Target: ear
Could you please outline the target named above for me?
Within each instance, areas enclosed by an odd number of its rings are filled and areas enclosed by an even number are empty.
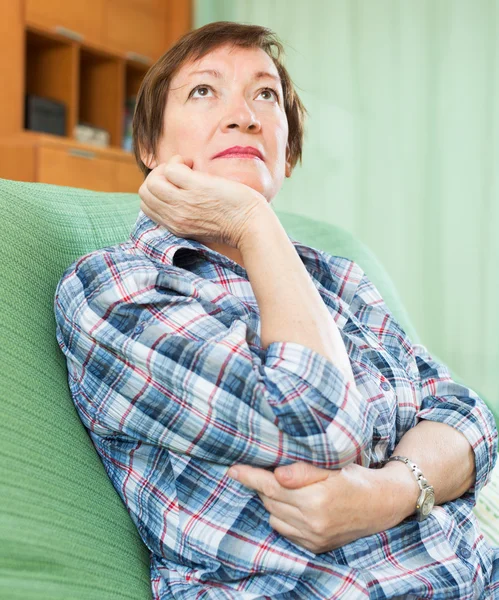
[[[152,154],[150,153],[141,152],[141,159],[144,164],[151,170],[157,167],[157,162],[154,158]]]
[[[286,156],[285,171],[285,175],[288,179],[291,176],[292,170],[289,160],[289,146],[287,146],[286,151]]]

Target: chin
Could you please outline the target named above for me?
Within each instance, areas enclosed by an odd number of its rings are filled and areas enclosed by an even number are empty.
[[[213,169],[212,173],[216,175],[242,183],[254,189],[263,194],[267,188],[262,178],[261,174],[242,171],[235,169],[226,169]]]
[[[233,180],[252,188],[258,192],[270,202],[273,196],[272,192],[274,189],[275,183],[271,178],[268,172],[263,173],[259,170],[257,171],[253,168],[248,169],[246,165],[230,165],[228,161],[224,163],[223,161],[218,162],[214,161],[209,167],[208,172],[218,176]]]

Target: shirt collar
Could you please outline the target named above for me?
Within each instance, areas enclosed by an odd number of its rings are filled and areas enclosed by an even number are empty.
[[[212,262],[218,262],[231,267],[235,266],[240,268],[245,273],[245,269],[224,255],[195,240],[178,237],[165,227],[159,225],[141,211],[140,211],[130,237],[133,244],[141,251],[152,259],[157,260],[166,265],[181,266],[182,259],[187,255],[191,256],[196,253],[203,256]],[[306,247],[287,235],[301,256],[300,248]]]
[[[182,267],[183,263],[192,259],[196,254],[203,257],[213,263],[221,265],[230,269],[237,274],[247,279],[247,272],[243,267],[228,257],[214,250],[195,240],[178,237],[165,227],[160,226],[140,210],[137,220],[130,236],[130,240],[134,246],[154,261],[158,261],[165,265]],[[342,301],[350,304],[364,273],[360,266],[349,259],[343,257],[332,255],[319,249],[312,248],[295,240],[287,234],[307,270],[311,274],[326,287],[340,297]]]

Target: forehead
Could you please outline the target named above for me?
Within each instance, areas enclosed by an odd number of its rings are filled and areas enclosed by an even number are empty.
[[[198,71],[212,71],[211,76],[224,78],[230,75],[229,71],[236,70],[233,72],[247,75],[250,77],[256,74],[261,78],[266,73],[275,78],[277,84],[280,80],[277,69],[272,59],[265,51],[260,48],[244,48],[236,46],[227,45],[223,45],[212,50],[198,60],[190,60],[183,64],[172,79],[175,82],[195,77]]]

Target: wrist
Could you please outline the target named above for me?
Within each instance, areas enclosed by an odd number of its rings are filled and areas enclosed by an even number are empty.
[[[241,228],[237,241],[237,248],[244,257],[244,252],[249,252],[261,239],[262,243],[269,242],[275,238],[271,228],[279,227],[282,228],[279,219],[267,201],[265,199],[256,202]]]
[[[386,509],[384,515],[386,529],[396,526],[407,518],[415,513],[417,501],[420,493],[420,489],[417,482],[412,474],[404,463],[390,462],[380,469],[373,469],[377,480],[377,488],[380,500],[379,501],[384,504]]]

